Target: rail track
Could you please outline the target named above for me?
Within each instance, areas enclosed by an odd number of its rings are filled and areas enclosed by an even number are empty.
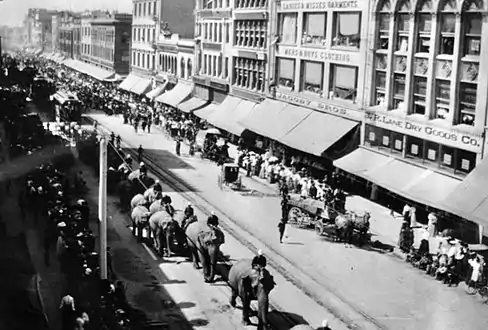
[[[324,288],[332,297],[328,297],[325,302],[320,292],[307,288],[305,281],[313,283],[315,287],[320,286],[323,292],[323,284],[318,281],[295,266],[291,260],[269,245],[261,241],[259,246],[263,246],[272,253],[268,255],[268,264],[285,278],[296,286],[305,294],[317,303],[331,312],[349,328],[354,329],[375,330],[379,329],[383,330],[387,330],[388,328],[357,307],[351,304],[335,289],[331,287]],[[226,232],[230,234],[240,243],[254,253],[257,254],[259,249],[252,241],[236,231],[244,232],[248,236],[254,237],[253,233],[250,229],[236,221],[231,221],[232,217],[202,196],[192,192],[197,190],[178,176],[160,166],[157,161],[150,152],[146,152],[143,158],[150,171],[157,177],[161,179],[176,192],[192,203],[197,209],[206,214],[210,214],[212,211],[221,218],[220,225]],[[291,327],[300,323],[292,319],[275,303],[270,305],[271,309],[282,316]],[[341,304],[347,306],[364,319],[362,320],[354,319],[350,315],[346,315],[336,306]],[[136,146],[132,145],[126,141],[122,140],[122,146],[134,156],[137,156]],[[107,136],[112,132],[98,122],[97,127],[97,131],[103,135]],[[92,123],[96,122],[93,118],[85,117],[88,121]],[[274,326],[277,330],[282,328]],[[294,274],[291,274],[290,269],[292,269]]]

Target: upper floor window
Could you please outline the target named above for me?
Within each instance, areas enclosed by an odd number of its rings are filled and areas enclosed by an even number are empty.
[[[391,5],[389,0],[385,0],[382,5],[379,12],[378,17],[378,30],[377,49],[384,50],[388,50],[389,44],[389,36],[391,16],[390,12],[391,10]]]
[[[439,54],[452,55],[454,51],[455,37],[456,17],[455,13],[456,9],[456,4],[455,0],[449,0],[444,3],[444,6],[440,15],[440,33],[441,33],[439,45]]]
[[[214,0],[203,0],[203,9],[212,9],[214,4]]]
[[[302,61],[302,83],[301,90],[304,91],[309,92],[323,96],[323,79],[324,63],[308,61]]]
[[[235,0],[235,7],[238,8],[266,8],[268,4],[268,0]]]
[[[143,3],[143,16],[146,16],[147,12],[146,13],[147,7],[146,8],[147,4],[145,3]]]
[[[283,89],[290,91],[294,91],[295,77],[295,59],[277,58],[277,71],[275,74],[277,81],[278,88]]]
[[[417,15],[417,24],[418,26],[416,42],[417,43],[416,50],[417,53],[429,53],[430,49],[431,39],[432,15],[431,13],[432,9],[432,2],[429,0],[424,1],[420,7],[420,11]]]
[[[481,13],[477,12],[466,12],[463,16],[462,21],[464,24],[463,51],[463,55],[469,55],[478,56],[480,55],[481,41],[482,17]]]
[[[296,44],[297,38],[297,21],[298,13],[280,13],[278,18],[279,20],[279,29],[278,27],[280,42],[284,44]]]
[[[359,48],[360,46],[361,12],[335,12],[334,17],[333,46],[355,48]]]
[[[356,102],[357,84],[357,67],[339,65],[333,64],[331,68],[332,73],[331,78],[329,95],[332,99],[336,98]]]
[[[303,21],[302,44],[305,44],[321,46],[326,46],[326,13],[304,13]]]
[[[410,28],[410,14],[409,14],[411,6],[409,0],[403,0],[400,5],[397,15],[396,44],[396,50],[402,52],[407,52],[408,48],[408,44],[409,40],[408,39]]]

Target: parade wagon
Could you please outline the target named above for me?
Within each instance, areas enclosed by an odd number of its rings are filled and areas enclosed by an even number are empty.
[[[226,163],[221,166],[221,170],[218,177],[218,185],[221,190],[224,187],[228,187],[233,190],[241,190],[242,187],[241,178],[238,165],[231,163]]]

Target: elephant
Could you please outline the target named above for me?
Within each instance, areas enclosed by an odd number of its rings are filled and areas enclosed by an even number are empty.
[[[141,194],[137,194],[132,198],[130,203],[131,207],[131,209],[133,209],[137,206],[141,206],[140,205],[144,206],[147,204],[147,200],[145,199],[144,195]]]
[[[162,192],[158,191],[157,191],[153,188],[149,188],[144,192],[144,196],[147,200],[149,203],[153,203],[156,201],[161,199],[162,197]]]
[[[250,303],[253,299],[258,301],[258,330],[269,329],[268,324],[269,295],[276,284],[272,276],[266,268],[257,266],[253,267],[251,259],[241,259],[234,264],[231,268],[228,275],[228,281],[232,291],[230,302],[231,307],[236,307],[236,299],[239,295],[243,305],[242,320],[243,324],[250,325],[249,315],[250,317]]]
[[[201,263],[203,270],[204,280],[207,284],[213,282],[215,277],[217,260],[221,254],[220,250],[220,246],[225,243],[225,238],[223,232],[216,226],[210,226],[206,223],[202,221],[194,222],[189,225],[186,230],[186,235],[194,267],[199,269],[199,262]]]
[[[139,206],[134,207],[131,214],[132,226],[132,231],[134,236],[137,236],[138,240],[142,240],[142,235],[143,229],[147,227],[148,221],[150,214],[149,210],[145,207],[141,205],[137,205]]]
[[[169,213],[163,210],[162,211],[158,211],[150,216],[149,220],[149,224],[153,237],[154,245],[157,251],[168,256],[172,255],[171,246],[175,239],[180,247],[183,247],[184,243],[184,234],[179,225],[177,221],[175,221]],[[166,252],[165,254],[164,248],[166,248]]]
[[[123,210],[125,210],[129,209],[131,200],[133,196],[132,191],[132,184],[127,180],[123,180],[119,183],[118,188],[118,192],[119,196],[120,204]]]
[[[171,204],[171,200],[169,196],[163,195],[162,198],[157,200],[150,205],[149,209],[152,214],[159,211],[163,211],[163,210],[167,212],[173,216],[176,212],[174,208]]]

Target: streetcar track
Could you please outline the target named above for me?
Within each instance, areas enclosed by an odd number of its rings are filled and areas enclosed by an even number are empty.
[[[210,213],[209,209],[221,214],[226,219],[239,229],[254,238],[253,232],[248,228],[237,221],[233,221],[231,216],[199,194],[191,193],[193,191],[198,191],[194,186],[186,182],[175,174],[168,170],[162,168],[152,156],[149,152],[143,157],[152,173],[156,174],[157,177],[164,178],[168,186],[172,187],[175,191],[183,196],[204,213]],[[357,322],[342,314],[338,309],[323,302],[321,298],[317,293],[307,289],[307,285],[295,275],[292,274],[273,258],[269,258],[268,261],[272,268],[278,271],[284,278],[298,287],[302,292],[321,306],[328,310],[351,329],[361,329]],[[342,303],[348,306],[354,311],[360,315],[367,321],[378,329],[387,330],[387,328],[360,308],[351,303],[333,288],[325,284],[320,282],[312,276],[305,273],[290,260],[281,253],[265,242],[260,240],[263,245],[276,256],[282,259],[292,266],[296,272],[300,274],[300,277],[308,279],[326,290]],[[221,221],[220,226],[240,243],[256,254],[258,253],[258,248],[246,238],[239,234],[225,221]],[[136,155],[135,147],[123,140],[122,142],[128,147],[130,153]],[[96,123],[110,133],[110,131],[107,127],[99,123],[91,117],[86,117]],[[270,304],[271,308],[277,307],[276,310],[284,316],[285,311],[275,305]],[[206,203],[207,207],[201,206]],[[290,323],[296,325],[292,320]]]

